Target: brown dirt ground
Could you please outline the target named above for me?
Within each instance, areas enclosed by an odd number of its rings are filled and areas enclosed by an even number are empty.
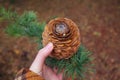
[[[8,0],[0,0],[0,6],[2,6],[7,7],[5,8],[11,7],[15,10],[20,13],[27,10],[33,10],[38,13],[37,14],[40,22],[41,21],[49,21],[50,18],[55,16],[62,17],[66,17],[72,19],[80,27],[82,38],[82,42],[88,49],[94,53],[93,56],[95,58],[93,62],[95,64],[95,68],[96,72],[91,74],[93,75],[91,76],[86,76],[89,78],[86,80],[120,80],[120,0],[108,0],[110,1],[104,0],[28,0],[17,0],[13,3],[9,3]],[[13,80],[16,73],[20,68],[25,67],[29,67],[35,56],[37,52],[37,45],[34,41],[29,38],[25,37],[18,38],[12,37],[9,36],[4,33],[4,30],[6,26],[6,22],[2,22],[1,24],[0,22],[0,80]]]

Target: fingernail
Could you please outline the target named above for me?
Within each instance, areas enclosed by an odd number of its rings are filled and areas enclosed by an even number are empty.
[[[51,42],[50,42],[45,46],[48,48],[53,47],[53,43]]]

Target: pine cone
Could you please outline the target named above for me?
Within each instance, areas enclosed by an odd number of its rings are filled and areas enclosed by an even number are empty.
[[[50,42],[52,42],[54,46],[54,48],[52,54],[49,56],[59,59],[67,59],[74,55],[75,54],[81,42],[80,41],[80,33],[78,27],[72,20],[65,18],[58,18],[51,20],[46,26],[44,31],[42,35],[43,41],[43,46],[47,45]]]

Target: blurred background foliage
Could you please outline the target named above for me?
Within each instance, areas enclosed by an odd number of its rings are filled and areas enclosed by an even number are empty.
[[[119,37],[120,31],[120,22],[119,24],[120,18],[120,1],[118,0],[111,0],[107,1],[103,0],[51,0],[53,1],[47,0],[19,0],[0,0],[0,6],[4,7],[7,9],[11,9],[12,11],[16,11],[14,15],[10,15],[16,17],[16,12],[21,15],[22,13],[27,11],[32,10],[37,14],[38,22],[41,22],[35,26],[37,26],[40,24],[46,25],[44,21],[48,22],[51,18],[57,17],[55,16],[62,17],[67,17],[71,19],[76,22],[80,29],[82,37],[82,41],[88,49],[94,53],[93,56],[96,59],[91,63],[95,64],[94,70],[95,68],[96,72],[97,73],[92,73],[87,75],[88,80],[119,80],[120,78],[120,57],[119,55],[120,51],[119,46],[120,48],[120,35]],[[19,38],[20,35],[17,37],[11,37],[6,34],[5,34],[4,30],[9,22],[8,20],[4,20],[0,16],[0,69],[0,79],[9,80],[13,80],[14,77],[17,71],[23,67],[29,67],[34,58],[37,53],[38,49],[35,48],[39,45],[35,42],[36,38],[32,39],[24,36]],[[15,23],[20,25],[20,22]],[[36,22],[36,18],[34,22],[35,23]],[[12,31],[8,31],[6,32],[10,32]]]

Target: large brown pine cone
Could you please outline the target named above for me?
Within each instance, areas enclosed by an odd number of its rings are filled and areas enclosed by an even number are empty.
[[[48,44],[50,42],[52,42],[54,46],[54,49],[51,55],[49,56],[59,59],[66,59],[70,58],[73,54],[75,54],[78,49],[79,46],[81,42],[80,41],[80,33],[77,25],[71,20],[67,18],[58,18],[51,20],[45,27],[45,29],[42,35],[43,40],[43,44],[44,46]]]

